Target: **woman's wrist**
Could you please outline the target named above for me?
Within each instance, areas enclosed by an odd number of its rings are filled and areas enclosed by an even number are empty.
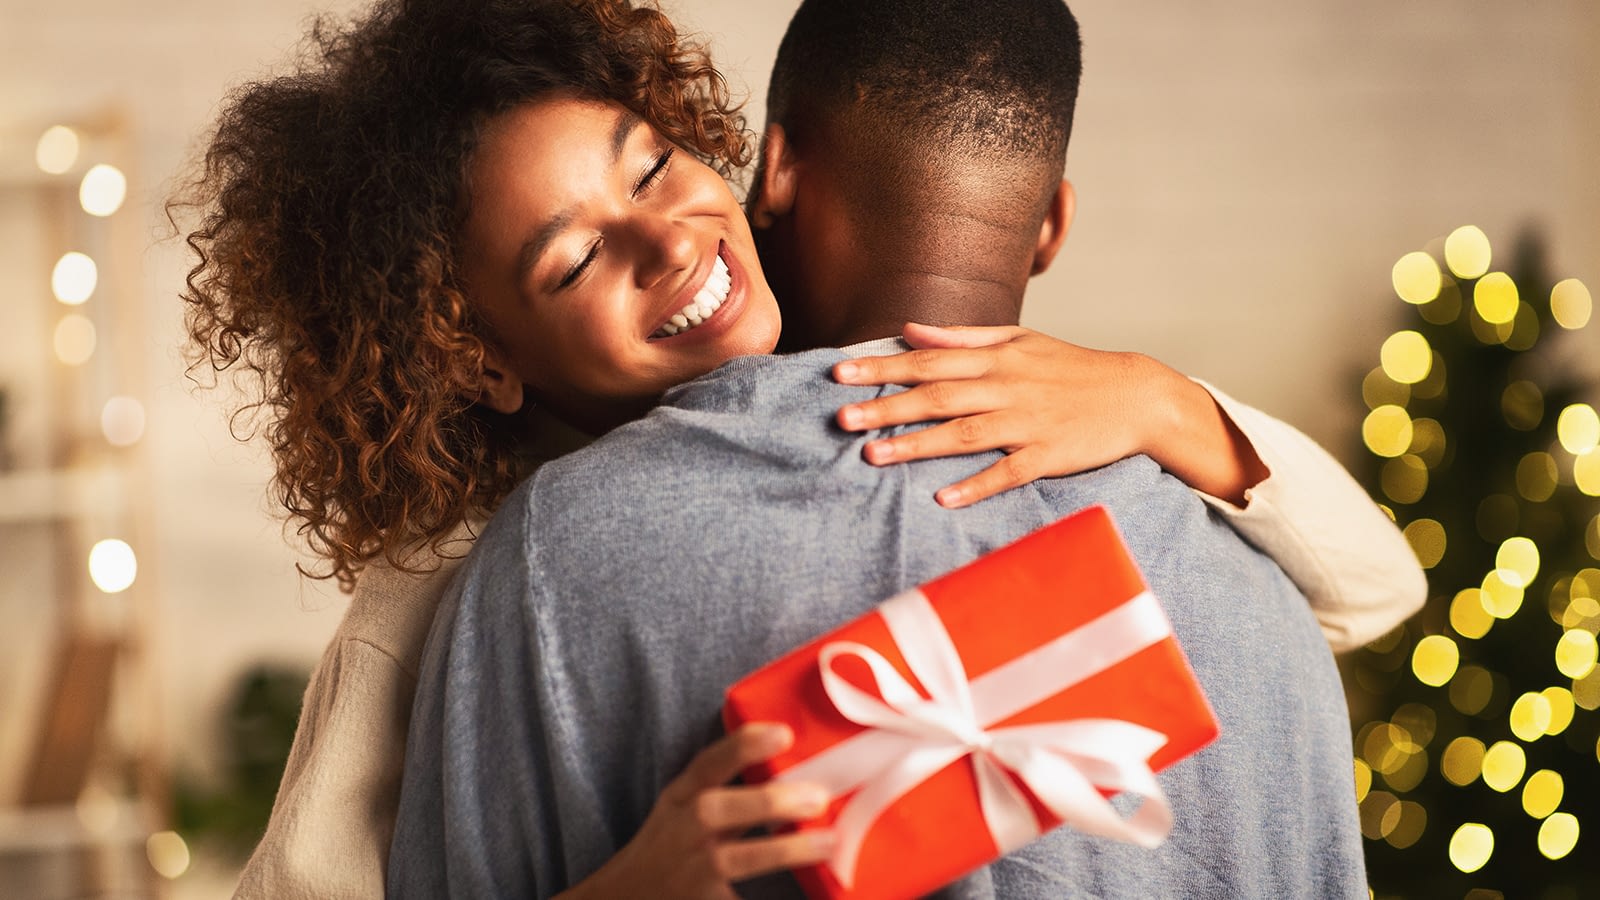
[[[1145,426],[1140,449],[1193,489],[1243,507],[1246,493],[1270,474],[1251,443],[1204,386],[1150,357],[1140,357],[1140,365],[1144,372],[1140,382],[1147,390],[1144,407],[1150,414],[1142,419]]]

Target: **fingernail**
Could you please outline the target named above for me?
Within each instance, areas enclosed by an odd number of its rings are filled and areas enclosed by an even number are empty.
[[[797,785],[791,798],[791,802],[798,817],[812,818],[822,815],[826,810],[831,800],[825,789],[812,785]]]
[[[894,445],[886,441],[875,441],[867,443],[865,449],[869,462],[877,464],[893,460],[896,454]]]
[[[781,752],[788,749],[793,743],[793,732],[789,726],[779,723],[769,723],[760,726],[758,738],[761,748],[770,754]]]
[[[962,493],[959,489],[953,488],[945,488],[937,492],[935,498],[940,505],[949,508],[957,506],[960,502],[962,498]]]
[[[838,838],[832,830],[819,830],[807,830],[808,839],[814,852],[821,856],[831,855],[836,849],[838,845]]]
[[[844,380],[852,379],[857,375],[859,367],[855,363],[849,362],[841,362],[835,368],[835,374],[837,379]]]
[[[863,421],[864,416],[862,412],[858,407],[848,406],[841,409],[840,414],[840,421],[844,428],[852,429],[860,427]]]

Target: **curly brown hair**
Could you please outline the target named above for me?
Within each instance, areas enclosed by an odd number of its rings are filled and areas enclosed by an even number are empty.
[[[486,342],[494,340],[463,288],[455,250],[466,212],[468,164],[484,122],[514,106],[558,93],[619,103],[728,177],[749,160],[749,136],[721,78],[703,48],[683,40],[662,11],[617,0],[383,0],[351,23],[316,22],[293,73],[241,86],[229,96],[194,179],[168,209],[200,211],[186,241],[197,256],[184,290],[191,367],[248,374],[246,402],[234,413],[263,426],[275,461],[274,494],[324,565],[301,571],[351,589],[360,570],[379,555],[404,570],[418,545],[437,551],[458,523],[490,512],[518,481],[512,422],[477,405]]]

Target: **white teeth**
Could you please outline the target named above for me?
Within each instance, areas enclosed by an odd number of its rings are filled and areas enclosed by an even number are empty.
[[[726,300],[731,286],[731,274],[720,254],[714,259],[712,271],[707,281],[690,303],[669,319],[652,337],[664,337],[679,334],[701,324],[715,313]]]

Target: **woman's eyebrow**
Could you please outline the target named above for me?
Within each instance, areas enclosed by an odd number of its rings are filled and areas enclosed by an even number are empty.
[[[552,240],[571,223],[574,213],[570,210],[564,210],[540,228],[524,242],[518,253],[517,271],[520,277],[525,277],[533,268]],[[623,151],[632,135],[644,122],[640,116],[625,109],[619,115],[610,138],[611,168],[615,168],[619,164]]]

